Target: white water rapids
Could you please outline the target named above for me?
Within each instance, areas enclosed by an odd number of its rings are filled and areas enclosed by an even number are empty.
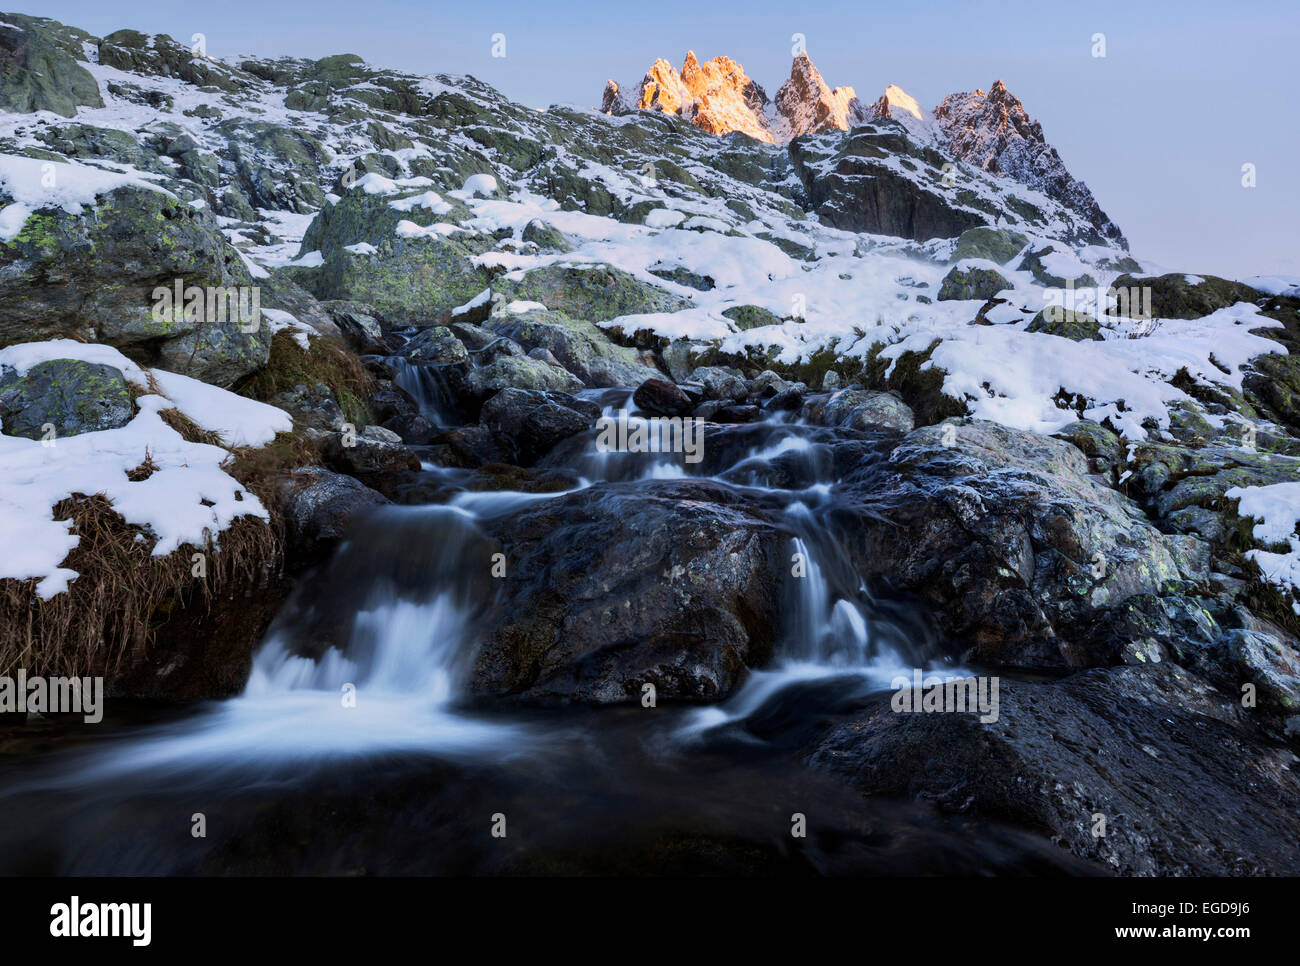
[[[483,521],[562,493],[464,492],[442,505],[385,508],[358,526],[334,556],[346,578],[299,591],[345,596],[351,626],[326,628],[332,643],[313,658],[301,654],[303,607],[286,606],[258,652],[244,693],[186,718],[113,736],[59,774],[56,784],[67,789],[135,774],[160,781],[185,773],[274,774],[284,766],[357,756],[408,753],[496,761],[536,751],[562,734],[505,717],[476,715],[458,707],[464,673],[475,644],[474,615],[483,586],[471,580]],[[910,676],[913,665],[873,636],[869,597],[861,585],[836,593],[825,571],[825,554],[836,549],[816,511],[827,503],[834,481],[827,476],[828,458],[794,424],[763,423],[765,439],[707,478],[783,501],[791,534],[791,559],[801,562],[790,574],[786,624],[772,666],[750,672],[741,687],[723,703],[678,715],[674,740],[693,743],[714,727],[741,722],[792,685],[826,678],[851,677],[861,689],[884,690],[896,676]],[[583,488],[605,480],[656,480],[704,473],[699,467],[683,467],[680,453],[636,454],[597,452],[592,432],[575,463]],[[813,482],[800,490],[779,490],[767,485],[773,459],[792,456],[807,462]],[[607,414],[629,405],[629,394],[606,394]]]

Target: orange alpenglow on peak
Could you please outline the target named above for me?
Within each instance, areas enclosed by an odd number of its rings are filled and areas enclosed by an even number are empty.
[[[682,116],[709,133],[725,134],[737,131],[770,143],[773,139],[767,128],[763,113],[767,103],[766,94],[745,73],[741,65],[727,57],[718,57],[701,64],[694,52],[689,51],[679,73],[664,59],[657,60],[642,80],[635,106],[640,109],[655,110]],[[602,103],[602,110],[619,114],[610,104]],[[606,88],[606,102],[610,99],[611,87]],[[611,80],[614,95],[618,94],[618,87]]]
[[[740,63],[723,55],[701,63],[693,50],[688,52],[680,72],[664,59],[657,60],[643,78],[634,95],[629,97],[612,79],[607,84],[601,106],[603,113],[624,114],[640,109],[679,115],[709,133],[723,135],[738,132],[764,142],[775,142],[828,129],[846,129],[862,121],[866,113],[850,87],[829,88],[805,53],[795,57],[790,79],[783,84],[773,106],[762,87],[748,77]]]

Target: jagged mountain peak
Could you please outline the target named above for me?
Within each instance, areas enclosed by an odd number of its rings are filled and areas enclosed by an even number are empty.
[[[901,88],[892,84],[887,86],[881,97],[873,104],[869,110],[872,117],[892,117],[896,119],[902,114],[908,115],[918,121],[925,121],[925,115],[918,102]]]
[[[991,173],[1009,177],[1039,190],[1085,216],[1106,239],[1127,249],[1127,244],[1120,230],[1100,208],[1087,186],[1069,173],[1054,147],[1046,142],[1040,123],[1031,118],[1020,101],[999,78],[986,92],[981,89],[948,95],[934,110],[935,125],[946,148],[954,157]]]
[[[652,110],[682,116],[707,132],[720,135],[738,131],[758,140],[769,142],[773,140],[765,115],[768,98],[762,88],[747,76],[741,64],[725,55],[701,63],[694,51],[689,50],[680,71],[663,58],[657,59],[644,76],[634,94],[624,91],[613,79],[607,82],[600,110],[606,113],[623,114],[637,109]]]
[[[612,80],[607,83],[600,110],[614,115],[643,109],[680,115],[705,131],[721,135],[739,131],[761,141],[785,143],[804,135],[844,130],[884,118],[898,123],[919,143],[944,149],[953,157],[995,175],[1010,178],[1044,193],[1084,216],[1107,241],[1127,248],[1122,232],[1101,209],[1085,184],[1071,176],[1054,148],[1046,142],[1040,123],[1030,117],[1020,99],[999,78],[988,88],[950,94],[930,113],[899,86],[890,84],[878,100],[868,105],[858,99],[852,86],[830,87],[806,51],[794,56],[790,73],[770,103],[760,86],[747,76],[738,62],[722,56],[702,64],[690,50],[679,73],[666,60],[657,60],[634,92],[624,91]]]
[[[777,127],[782,141],[806,134],[834,129],[845,130],[866,120],[866,111],[852,87],[837,87],[833,89],[827,84],[807,53],[802,52],[794,57],[789,78],[779,89],[775,98],[778,121]]]
[[[829,87],[807,53],[801,53],[793,59],[790,76],[780,87],[774,102],[770,102],[762,87],[748,77],[740,63],[725,55],[701,63],[693,50],[688,52],[680,71],[661,58],[646,73],[634,93],[609,80],[600,106],[604,113],[624,114],[641,108],[679,115],[712,134],[740,132],[765,142],[783,142],[798,136],[835,129],[844,130],[867,119],[867,112],[851,87]]]

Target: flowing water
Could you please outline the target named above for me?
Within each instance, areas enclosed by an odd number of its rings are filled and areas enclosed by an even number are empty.
[[[1053,862],[1014,834],[984,831],[978,839],[913,805],[872,803],[801,765],[796,752],[837,713],[859,707],[917,666],[936,666],[936,643],[923,618],[905,606],[872,598],[839,545],[830,518],[835,480],[824,430],[777,421],[711,430],[704,462],[689,466],[678,453],[600,453],[595,431],[562,444],[546,462],[571,472],[575,489],[615,481],[705,477],[733,488],[783,521],[792,561],[776,654],[723,702],[707,707],[543,711],[486,709],[467,700],[465,682],[479,624],[510,587],[463,561],[486,558],[491,521],[559,493],[472,492],[459,486],[464,471],[428,469],[439,503],[385,508],[368,517],[323,567],[303,579],[264,639],[242,696],[141,722],[127,718],[68,736],[14,743],[0,757],[0,871],[81,873],[678,871],[978,871]],[[815,812],[835,848],[792,850],[786,830],[792,811]],[[407,386],[436,421],[445,405],[435,377]],[[629,391],[589,393],[611,415],[631,405]],[[489,818],[501,813],[517,824],[505,841],[488,836]],[[192,834],[200,814],[207,836]]]

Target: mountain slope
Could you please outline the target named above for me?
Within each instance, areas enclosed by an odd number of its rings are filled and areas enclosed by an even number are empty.
[[[623,89],[613,80],[607,82],[600,110],[618,117],[640,109],[680,116],[715,136],[738,132],[762,141],[784,144],[798,137],[835,130],[846,131],[876,119],[900,123],[914,142],[944,149],[952,158],[1038,190],[1085,218],[1104,242],[1128,249],[1122,232],[1100,207],[1086,185],[1071,175],[1055,149],[1045,141],[1040,124],[1030,119],[1021,102],[998,80],[987,94],[982,90],[948,95],[933,112],[924,112],[917,101],[896,85],[889,85],[878,101],[866,106],[851,87],[830,88],[805,51],[794,58],[790,74],[770,104],[762,88],[749,78],[737,62],[722,56],[701,66],[690,51],[680,74],[661,58],[649,70],[634,93]]]
[[[583,350],[543,347],[568,368],[532,358],[475,369],[474,406],[503,371],[538,389],[563,391],[597,372],[636,373],[651,365],[681,380],[715,362],[754,377],[764,369],[819,385],[827,367],[907,394],[925,420],[963,412],[1033,432],[1062,432],[1083,416],[1136,446],[1110,459],[1135,474],[1180,432],[1221,441],[1250,429],[1280,451],[1269,466],[1228,446],[1194,477],[1277,484],[1293,413],[1289,356],[1277,350],[1286,310],[1267,308],[1250,288],[1175,272],[1153,279],[1087,216],[1002,171],[1029,149],[1004,139],[932,138],[904,93],[891,89],[862,124],[844,132],[855,99],[803,74],[786,101],[811,107],[800,123],[828,128],[779,145],[740,133],[710,134],[697,119],[757,118],[764,97],[733,61],[654,71],[652,103],[687,102],[692,117],[653,108],[616,116],[561,107],[537,112],[472,78],[382,70],[346,53],[320,59],[199,58],[170,38],[122,31],[97,39],[45,22],[9,17],[13,49],[58,46],[96,85],[93,98],[78,73],[0,78],[10,104],[61,103],[74,114],[4,112],[0,122],[0,345],[67,337],[110,345],[137,363],[228,383],[266,370],[272,333],[151,319],[148,293],[166,283],[258,286],[270,320],[332,332],[372,319],[366,337],[542,306],[582,325]],[[1067,286],[1103,292],[1114,281],[1156,291],[1155,316],[1143,320],[1082,306],[1061,324],[1039,312]],[[1222,491],[1168,494],[1186,463],[1142,479],[1168,513],[1222,500]],[[983,118],[982,96],[967,109],[951,101],[944,118]]]

